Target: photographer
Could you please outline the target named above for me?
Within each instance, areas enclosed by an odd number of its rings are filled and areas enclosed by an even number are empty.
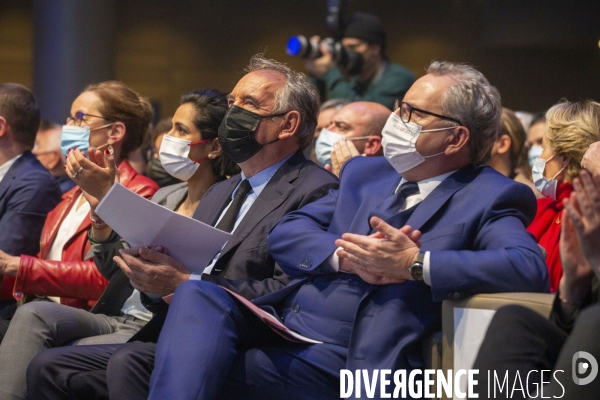
[[[326,99],[342,98],[352,101],[373,101],[392,109],[395,99],[402,99],[405,93],[415,80],[414,75],[407,68],[387,61],[384,55],[386,40],[385,33],[380,21],[376,16],[359,12],[352,15],[346,25],[341,43],[348,50],[358,53],[362,58],[362,68],[347,81],[332,55],[324,45],[319,47],[323,54],[320,58],[304,60],[306,67],[317,86]]]

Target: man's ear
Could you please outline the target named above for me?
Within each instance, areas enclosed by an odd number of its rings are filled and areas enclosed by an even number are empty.
[[[0,137],[4,137],[8,130],[8,124],[5,118],[1,116],[0,117]]]
[[[367,140],[364,149],[364,155],[367,156],[375,156],[382,155],[382,149],[381,138],[380,136],[372,135]]]
[[[293,110],[289,112],[283,116],[284,120],[284,124],[282,129],[279,135],[279,139],[284,139],[290,137],[295,136],[299,127],[301,121],[301,117],[298,111]]]
[[[126,127],[123,122],[118,121],[114,123],[110,129],[108,136],[108,143],[111,145],[122,141],[126,133]]]
[[[457,126],[454,133],[448,136],[449,144],[446,150],[446,155],[457,153],[463,149],[463,148],[467,148],[470,140],[470,133],[469,129],[463,126]]]
[[[222,148],[218,140],[218,138],[214,138],[216,139],[213,139],[211,148],[207,156],[210,159],[215,159],[220,156],[222,152]]]

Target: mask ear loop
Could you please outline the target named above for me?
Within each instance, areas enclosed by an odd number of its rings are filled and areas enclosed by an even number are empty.
[[[189,143],[188,146],[192,146],[201,144],[209,142],[212,139],[206,139],[200,141]],[[207,159],[207,157],[202,157],[202,158],[195,160],[192,161],[194,162],[192,163],[197,164]]]

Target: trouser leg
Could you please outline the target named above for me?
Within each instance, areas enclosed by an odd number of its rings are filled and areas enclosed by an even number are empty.
[[[541,315],[527,308],[519,306],[507,306],[502,308],[497,312],[492,320],[478,354],[473,368],[479,370],[477,392],[480,398],[526,398],[536,393],[541,377],[541,370],[552,370],[561,348],[566,338],[566,334]],[[524,390],[513,390],[513,387],[521,388]],[[544,378],[548,377],[547,373]]]
[[[0,399],[26,399],[26,371],[30,361],[39,353],[45,349],[61,346],[83,337],[112,333],[113,327],[109,317],[101,315],[92,314],[83,310],[48,302],[32,302],[19,307],[10,324],[0,348]]]

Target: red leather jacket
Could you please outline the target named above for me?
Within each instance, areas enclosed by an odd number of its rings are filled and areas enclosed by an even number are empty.
[[[63,249],[62,261],[44,260],[48,253],[62,223],[82,191],[77,186],[63,194],[63,199],[48,215],[43,228],[40,243],[40,251],[36,258],[22,254],[18,271],[16,278],[5,276],[0,289],[0,298],[7,298],[7,294],[11,293],[18,301],[25,294],[33,294],[47,296],[61,296],[61,303],[81,308],[88,309],[93,305],[93,301],[98,299],[107,285],[107,281],[100,273],[91,259],[83,261],[90,247],[88,240],[88,232],[91,227],[89,215],[85,219],[74,234],[66,243]],[[158,189],[158,185],[150,179],[136,173],[127,161],[123,161],[119,166],[121,184],[138,194],[146,198],[151,198]]]

